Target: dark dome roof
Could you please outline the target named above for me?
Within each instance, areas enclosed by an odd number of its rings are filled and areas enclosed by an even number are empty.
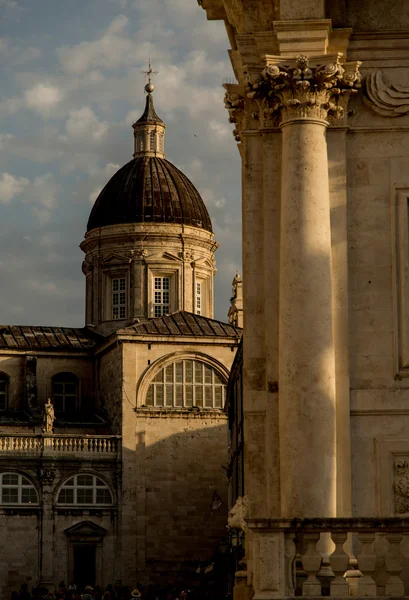
[[[170,162],[162,158],[143,156],[134,159],[117,171],[101,192],[92,209],[87,226],[87,231],[108,225],[132,223],[163,223],[182,224],[200,228],[212,232],[212,224],[206,207],[198,192],[188,178]]]

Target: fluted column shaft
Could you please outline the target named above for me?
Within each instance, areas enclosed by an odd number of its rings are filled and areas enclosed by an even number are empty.
[[[330,215],[327,153],[325,120],[288,120],[282,127],[282,180],[281,213],[279,345],[281,501],[283,517],[335,516],[336,478],[335,453],[335,372],[333,338]]]

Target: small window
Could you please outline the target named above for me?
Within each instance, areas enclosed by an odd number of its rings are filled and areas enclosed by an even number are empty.
[[[196,285],[196,314],[200,315],[201,313],[202,308],[201,293],[201,283],[197,282]]]
[[[126,284],[126,278],[116,278],[112,280],[112,319],[126,319],[126,297],[127,293]]]
[[[9,380],[8,376],[2,373],[0,373],[0,411],[2,411],[7,410],[8,406],[8,396],[9,384]]]
[[[148,388],[145,402],[147,406],[180,407],[189,408],[195,406],[202,408],[223,408],[225,402],[226,386],[222,379],[215,369],[200,361],[188,360],[181,360],[167,366],[157,374]]]
[[[154,277],[153,303],[154,311],[154,317],[159,317],[170,312],[170,277]]]
[[[155,131],[151,131],[149,136],[150,144],[150,151],[155,151],[156,149],[156,135]]]
[[[36,489],[29,479],[22,475],[17,473],[0,473],[0,505],[28,505],[33,504],[38,505],[38,497]]]
[[[79,385],[78,378],[72,373],[67,372],[65,373],[60,373],[54,376],[52,380],[52,396],[55,412],[58,414],[63,414],[67,415],[72,414],[78,411],[79,389]]]
[[[137,151],[139,152],[143,151],[144,147],[144,134],[145,133],[141,132],[137,135]]]
[[[160,133],[158,137],[159,145],[159,150],[162,152],[164,152],[164,134],[162,133]]]
[[[106,483],[100,478],[91,474],[77,474],[68,479],[61,487],[58,497],[58,504],[63,505],[86,505],[109,506],[113,504],[112,494]]]

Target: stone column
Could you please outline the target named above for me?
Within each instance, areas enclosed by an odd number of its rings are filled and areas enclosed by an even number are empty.
[[[351,69],[345,70],[339,61],[339,55],[322,57],[318,66],[310,67],[307,56],[301,55],[296,59],[286,59],[285,66],[277,60],[270,61],[262,73],[261,79],[250,78],[253,96],[264,95],[267,99],[265,110],[276,118],[282,130],[279,341],[279,405],[281,511],[282,517],[336,517],[336,433],[335,368],[333,334],[330,212],[326,134],[327,118],[330,113],[338,114],[343,108],[337,100],[350,90],[357,80],[357,65],[355,65],[354,77],[350,77]]]

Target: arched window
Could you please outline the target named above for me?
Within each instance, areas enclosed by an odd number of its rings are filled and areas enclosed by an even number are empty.
[[[138,152],[143,151],[144,147],[144,134],[145,133],[141,132],[137,135],[137,150]]]
[[[36,489],[29,479],[19,473],[7,472],[5,473],[0,473],[0,505],[21,505],[38,504],[38,497]]]
[[[226,386],[220,375],[210,366],[200,361],[192,360],[181,360],[165,366],[155,377],[148,387],[145,404],[154,407],[184,407],[189,408],[194,406],[202,408],[223,408],[225,402]]]
[[[8,399],[9,381],[9,377],[3,373],[0,373],[0,411],[2,411],[7,410],[8,406]]]
[[[58,497],[57,503],[61,505],[84,505],[111,506],[113,503],[112,494],[106,483],[102,479],[95,475],[86,473],[77,474],[69,478],[61,487]]]
[[[149,136],[150,142],[150,151],[155,151],[156,149],[156,135],[155,131],[151,131]]]
[[[67,372],[63,372],[55,375],[52,379],[52,396],[55,412],[61,414],[72,414],[78,411],[79,391],[79,385],[78,378],[73,373]]]

